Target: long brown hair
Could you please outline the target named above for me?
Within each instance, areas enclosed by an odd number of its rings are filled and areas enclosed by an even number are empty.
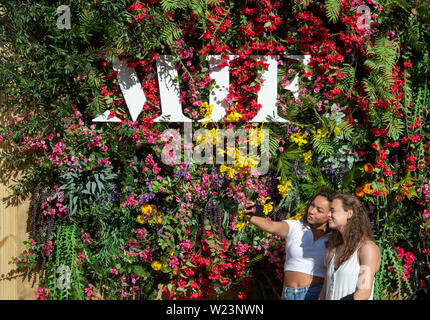
[[[353,215],[347,222],[344,234],[345,238],[342,237],[341,233],[337,230],[332,230],[332,235],[328,242],[328,250],[332,249],[344,243],[345,243],[345,249],[340,257],[339,264],[340,265],[347,260],[355,251],[359,243],[363,238],[374,241],[373,231],[369,220],[367,211],[363,204],[356,196],[348,194],[341,194],[334,196],[333,200],[338,199],[342,200],[342,206],[344,211],[353,210]]]
[[[308,212],[309,208],[313,201],[317,196],[322,196],[326,198],[329,202],[331,202],[336,194],[333,190],[329,189],[330,188],[322,187],[324,188],[320,188],[313,198],[311,199],[306,207],[304,216],[302,217],[301,221],[304,226],[308,226],[309,224],[307,220]],[[329,233],[330,231],[328,227],[328,221],[327,224],[326,233]]]

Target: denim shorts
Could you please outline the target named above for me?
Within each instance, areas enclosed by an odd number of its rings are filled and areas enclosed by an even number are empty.
[[[321,284],[319,284],[303,287],[295,288],[283,287],[282,295],[281,300],[318,300],[321,291],[323,286],[322,282]]]

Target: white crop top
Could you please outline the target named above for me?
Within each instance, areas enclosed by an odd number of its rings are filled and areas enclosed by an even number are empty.
[[[284,267],[284,271],[294,271],[308,274],[323,278],[325,278],[326,270],[325,271],[324,261],[327,249],[326,244],[331,233],[329,233],[321,237],[316,241],[314,241],[313,234],[309,226],[304,226],[301,221],[293,220],[285,220],[283,221],[289,224],[289,232],[286,238],[286,257]]]

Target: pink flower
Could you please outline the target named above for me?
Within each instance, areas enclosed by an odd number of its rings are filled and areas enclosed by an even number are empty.
[[[36,292],[35,293],[36,297],[40,300],[47,300],[47,298],[45,297],[49,296],[49,289],[47,288],[38,288]]]
[[[396,247],[395,250],[397,253],[399,257],[399,258],[403,258],[404,256],[404,249],[400,247]]]
[[[412,252],[407,252],[406,254],[405,261],[406,263],[411,264],[415,261],[416,258]]]

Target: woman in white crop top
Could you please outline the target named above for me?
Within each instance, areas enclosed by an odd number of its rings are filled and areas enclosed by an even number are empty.
[[[274,234],[286,239],[286,258],[284,266],[284,274],[282,300],[317,300],[322,289],[325,275],[325,268],[324,263],[329,235],[328,220],[328,214],[330,210],[331,201],[335,194],[333,191],[324,188],[318,191],[317,195],[313,198],[306,209],[306,213],[302,221],[291,220],[277,221],[271,221],[266,218],[252,215],[255,209],[253,202],[248,202],[245,212],[246,219],[263,231]]]
[[[320,299],[333,300],[369,300],[373,299],[374,278],[376,273],[379,268],[380,260],[379,250],[374,241],[371,225],[369,221],[367,212],[364,206],[356,196],[345,194],[338,194],[334,198],[331,204],[331,209],[328,218],[329,226],[332,231],[332,235],[328,243],[327,257],[326,261],[327,265],[327,271],[323,288],[320,295]]]

